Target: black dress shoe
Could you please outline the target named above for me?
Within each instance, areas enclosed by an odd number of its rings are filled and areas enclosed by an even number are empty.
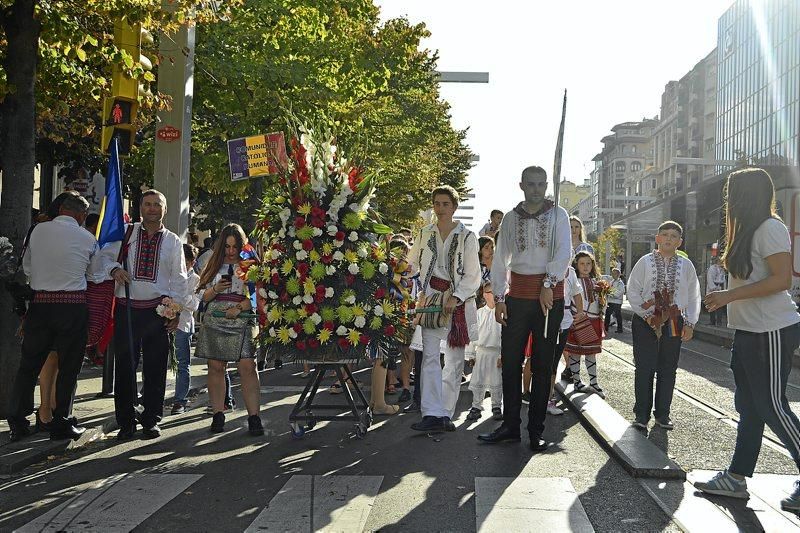
[[[509,428],[503,425],[500,426],[492,432],[487,434],[482,434],[477,437],[480,441],[490,444],[504,442],[520,442],[521,438],[519,432],[514,432]]]
[[[132,424],[124,427],[121,427],[117,435],[117,440],[124,441],[133,439],[136,431],[136,424]]]
[[[431,416],[425,416],[422,420],[411,425],[412,430],[424,432],[441,432],[447,430],[443,418]]]
[[[49,422],[45,422],[41,420],[38,409],[36,412],[36,426],[37,430],[42,431],[48,431],[48,432],[52,429],[53,425],[53,419]]]
[[[29,426],[17,426],[11,428],[9,438],[10,442],[17,442],[30,435],[31,433]]]
[[[542,439],[538,438],[532,438],[530,442],[530,449],[535,453],[543,452],[549,447],[549,443]]]
[[[444,421],[443,422],[445,431],[452,432],[456,431],[456,427],[449,417],[444,417]]]
[[[157,424],[152,426],[148,428],[146,427],[142,429],[142,435],[144,439],[152,439],[157,438],[161,436],[161,431]]]
[[[70,423],[65,425],[55,426],[50,429],[50,440],[65,440],[70,439],[77,440],[87,429],[81,426],[75,426]]]

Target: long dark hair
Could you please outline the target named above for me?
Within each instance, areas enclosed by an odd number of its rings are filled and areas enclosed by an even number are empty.
[[[591,259],[592,263],[592,269],[589,274],[589,278],[595,279],[599,278],[599,272],[596,261],[593,255],[586,251],[580,251],[576,253],[572,263],[572,266],[580,278],[580,274],[578,268],[578,259],[585,257]]]
[[[494,245],[494,241],[491,237],[485,236],[479,237],[478,246],[478,254],[479,264],[482,260],[482,251],[485,245],[490,242]]]
[[[765,220],[772,218],[780,220],[776,208],[774,184],[770,176],[765,170],[757,168],[747,168],[730,173],[724,191],[724,203],[726,226],[726,245],[722,262],[727,271],[736,278],[744,280],[749,277],[753,269],[751,256],[754,233]]]
[[[231,236],[235,237],[237,248],[241,251],[247,241],[246,234],[240,225],[232,223],[224,227],[217,238],[212,248],[212,254],[209,260],[206,264],[202,272],[198,283],[198,287],[202,287],[206,286],[212,281],[222,265],[225,253],[225,247],[227,238]]]

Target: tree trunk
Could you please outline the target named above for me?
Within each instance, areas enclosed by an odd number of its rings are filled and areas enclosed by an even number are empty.
[[[5,95],[3,103],[2,140],[2,195],[0,199],[0,234],[9,238],[18,254],[21,250],[23,241],[31,221],[35,158],[35,84],[40,24],[34,17],[34,11],[37,0],[15,0],[13,4],[0,12],[0,24],[4,29],[7,42],[7,52],[4,63],[8,84],[11,90]],[[3,285],[0,289],[0,383],[0,417],[6,418],[10,389],[14,381],[20,358],[20,346],[15,334],[20,321],[11,311],[13,301]]]

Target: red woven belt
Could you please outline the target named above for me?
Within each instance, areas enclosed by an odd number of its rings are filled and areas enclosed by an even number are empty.
[[[217,301],[240,302],[246,299],[245,295],[233,293],[223,293],[221,294],[217,294],[214,299]]]
[[[35,291],[33,303],[61,304],[86,304],[86,291]]]
[[[541,274],[525,275],[516,273],[512,271],[510,276],[509,291],[507,295],[515,298],[537,300],[540,298],[541,291],[546,274]],[[553,294],[554,300],[564,300],[564,287],[563,281],[559,281],[553,289]]]
[[[430,287],[439,292],[444,292],[450,288],[450,281],[434,276],[432,276],[429,283]]]
[[[154,309],[160,305],[164,297],[165,296],[160,296],[154,299],[146,300],[129,300],[125,298],[117,298],[117,304],[124,306],[129,306],[134,309]]]

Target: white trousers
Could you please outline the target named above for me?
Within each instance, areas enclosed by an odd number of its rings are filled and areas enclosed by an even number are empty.
[[[442,343],[448,333],[448,329],[422,329],[423,345],[421,411],[423,416],[446,417],[453,419],[460,389],[464,362],[464,347],[456,348],[449,347],[446,342]],[[444,367],[442,367],[440,360],[440,345],[444,349]]]

